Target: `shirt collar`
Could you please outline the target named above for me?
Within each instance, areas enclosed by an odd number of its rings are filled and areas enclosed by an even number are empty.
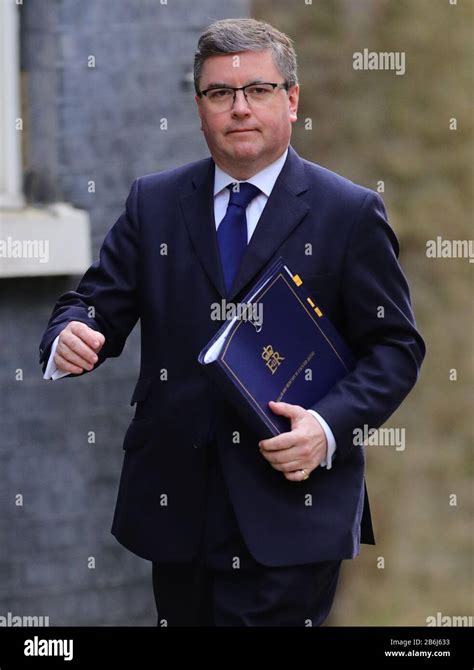
[[[269,197],[276,181],[286,160],[288,152],[288,147],[281,156],[262,170],[245,181],[257,186],[267,197]],[[225,172],[216,164],[215,167],[214,190],[214,197],[230,184],[239,181]]]

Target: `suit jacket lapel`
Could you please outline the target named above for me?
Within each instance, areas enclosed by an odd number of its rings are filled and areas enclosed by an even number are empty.
[[[185,221],[195,250],[204,270],[222,298],[232,299],[259,273],[294,229],[303,220],[310,207],[297,196],[307,190],[307,181],[303,161],[290,146],[287,158],[261,216],[244,255],[230,294],[226,295],[225,283],[222,271],[215,227],[213,190],[214,184],[214,163],[211,158],[204,162],[206,166],[198,175],[193,177],[191,191],[181,196],[181,203]]]
[[[303,219],[309,210],[309,206],[297,196],[307,190],[307,181],[303,161],[290,146],[287,158],[264,209],[244,255],[230,294],[229,301],[233,299],[263,268],[294,229]]]
[[[213,195],[214,183],[214,162],[209,158],[207,169],[202,170],[201,174],[193,178],[191,192],[181,196],[181,203],[185,221],[195,250],[204,270],[220,295],[225,299],[226,293],[224,278],[222,271],[216,233],[214,213],[214,199]]]

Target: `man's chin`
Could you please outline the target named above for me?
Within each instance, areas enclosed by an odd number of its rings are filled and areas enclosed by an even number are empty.
[[[235,145],[228,148],[228,155],[235,160],[253,160],[259,157],[260,153],[258,148],[257,143],[249,141],[244,142],[240,140],[239,144],[235,143]]]

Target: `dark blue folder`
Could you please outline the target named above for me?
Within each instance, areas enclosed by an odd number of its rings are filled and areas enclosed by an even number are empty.
[[[244,298],[234,319],[229,319],[200,353],[198,359],[226,396],[256,433],[259,439],[274,436],[291,429],[289,420],[273,413],[268,406],[269,399],[299,405],[308,409],[327,393],[329,389],[353,369],[355,360],[347,345],[318,305],[316,296],[310,296],[298,275],[293,274],[280,257],[266,271]]]

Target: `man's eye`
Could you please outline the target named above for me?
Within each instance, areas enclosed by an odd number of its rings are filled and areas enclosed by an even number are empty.
[[[213,89],[207,94],[213,99],[224,98],[229,96],[232,95],[232,91],[229,89]]]
[[[271,91],[272,90],[267,87],[256,86],[249,88],[248,91],[251,95],[263,96],[271,92]]]

